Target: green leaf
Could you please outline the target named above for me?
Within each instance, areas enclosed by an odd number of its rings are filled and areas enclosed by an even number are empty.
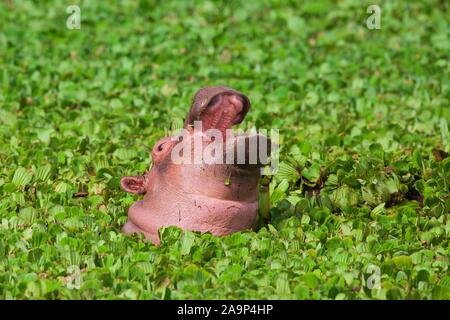
[[[420,149],[415,149],[413,153],[413,159],[415,164],[417,168],[424,171],[425,169],[425,168],[422,156],[419,150]]]
[[[385,203],[381,203],[373,209],[372,209],[371,213],[371,217],[374,218],[377,216],[385,213]]]
[[[31,182],[32,178],[32,174],[22,167],[18,167],[20,168],[17,168],[14,174],[12,181],[17,187],[23,187]]]
[[[295,168],[290,164],[286,162],[281,162],[279,165],[278,171],[277,171],[276,175],[280,180],[295,181],[299,178],[299,174]]]
[[[19,213],[19,216],[25,223],[30,225],[31,224],[35,221],[38,215],[37,210],[32,207],[27,207],[22,209],[21,209]]]
[[[412,262],[411,257],[407,256],[395,256],[397,257],[393,257],[392,260],[397,267],[403,269],[407,269],[405,270],[412,268]]]
[[[180,253],[181,255],[185,255],[189,254],[193,244],[194,244],[195,240],[195,234],[194,234],[191,232],[184,232],[181,238],[181,242]]]
[[[35,177],[36,181],[40,181],[45,182],[49,180],[51,172],[51,166],[49,164],[42,166],[38,167],[35,173]]]
[[[302,175],[311,182],[313,183],[317,183],[318,179],[319,180],[321,172],[321,168],[319,164],[318,163],[314,163],[310,168],[306,168],[302,170]]]

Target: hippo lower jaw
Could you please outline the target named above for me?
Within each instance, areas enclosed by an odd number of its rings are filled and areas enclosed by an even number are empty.
[[[158,234],[152,233],[147,232],[136,225],[129,219],[128,220],[122,228],[122,232],[129,235],[136,233],[142,233],[144,236],[146,240],[150,240],[151,241],[155,244],[159,245],[160,242]]]
[[[159,229],[163,227],[175,226],[185,230],[196,231],[203,233],[210,232],[215,236],[223,236],[247,229],[251,229],[254,225],[256,221],[258,208],[257,199],[243,203],[234,201],[218,199],[213,199],[196,195],[195,197],[186,196],[181,203],[191,203],[193,208],[180,207],[171,209],[177,209],[178,213],[173,215],[165,215],[159,214],[161,211],[154,207],[148,207],[143,200],[137,202],[132,205],[129,210],[127,223],[123,226],[122,231],[127,234],[139,233],[143,233],[146,240],[150,240],[155,244],[159,245],[160,241],[159,236]]]

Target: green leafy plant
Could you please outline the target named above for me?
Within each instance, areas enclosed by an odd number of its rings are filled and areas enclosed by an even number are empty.
[[[351,1],[261,1],[126,1],[81,1],[81,30],[66,29],[66,3],[53,1],[4,1],[0,3],[0,229],[0,299],[450,299],[449,251],[450,219],[450,144],[448,2],[435,0],[382,2],[382,30],[368,30],[365,25],[367,2]],[[220,238],[170,227],[160,230],[162,242],[159,247],[143,241],[142,235],[126,236],[121,233],[128,208],[137,198],[120,190],[120,177],[145,172],[152,162],[148,152],[159,138],[181,126],[195,90],[211,84],[228,85],[248,94],[253,105],[243,126],[280,130],[280,164],[278,172],[261,182],[259,227]]]

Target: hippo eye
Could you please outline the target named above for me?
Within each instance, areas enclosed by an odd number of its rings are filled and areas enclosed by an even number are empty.
[[[157,149],[159,152],[163,151],[164,145],[166,143],[162,143],[158,145]]]

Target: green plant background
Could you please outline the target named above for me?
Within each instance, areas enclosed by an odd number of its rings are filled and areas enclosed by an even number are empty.
[[[382,9],[381,30],[366,29],[368,1],[163,1],[81,1],[81,30],[66,29],[68,1],[7,1],[0,2],[0,299],[98,299],[121,298],[156,299],[180,298],[371,299],[449,299],[450,168],[449,97],[449,1],[375,1]],[[272,206],[268,219],[261,229],[219,238],[168,228],[162,231],[160,248],[120,233],[129,206],[138,198],[119,189],[120,177],[142,173],[151,165],[148,149],[186,114],[192,95],[202,86],[224,84],[245,92],[254,104],[243,127],[279,128],[281,136],[281,163],[279,173],[270,179],[270,193],[261,198]],[[374,270],[379,270],[381,288],[368,289]]]

